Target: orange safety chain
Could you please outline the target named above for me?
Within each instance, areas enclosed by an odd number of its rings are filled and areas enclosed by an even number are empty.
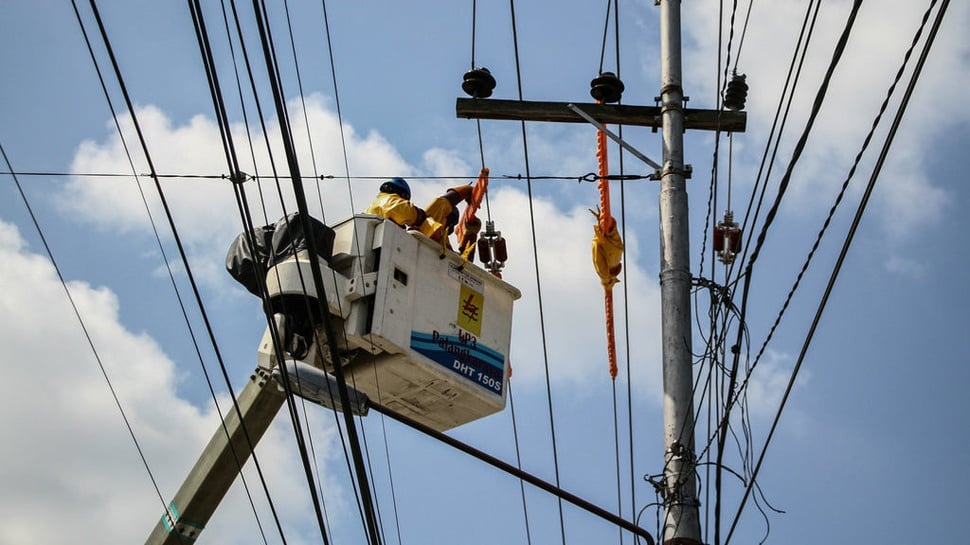
[[[616,222],[610,210],[609,181],[605,178],[609,174],[606,140],[606,134],[602,131],[597,131],[597,144],[596,153],[598,160],[599,174],[598,187],[600,194],[600,208],[598,216],[598,231],[594,237],[594,266],[598,265],[597,272],[601,277],[604,288],[606,331],[607,335],[607,346],[610,377],[615,380],[618,372],[614,328],[614,319],[612,286],[617,282],[616,276],[619,272],[619,252],[622,252],[622,245],[616,232]],[[617,264],[610,264],[609,253],[605,247],[612,244],[615,251]],[[604,267],[608,270],[599,270]]]

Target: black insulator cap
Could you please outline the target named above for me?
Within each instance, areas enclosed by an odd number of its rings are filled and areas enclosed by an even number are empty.
[[[748,86],[745,81],[746,77],[745,75],[734,74],[725,91],[723,104],[726,109],[734,111],[742,110],[744,108],[748,89]]]
[[[462,89],[469,95],[474,98],[486,98],[490,96],[496,85],[496,81],[487,68],[475,68],[465,73],[463,78]]]
[[[611,103],[618,102],[620,99],[625,87],[621,80],[613,72],[604,72],[592,80],[590,94],[594,99],[603,103]]]

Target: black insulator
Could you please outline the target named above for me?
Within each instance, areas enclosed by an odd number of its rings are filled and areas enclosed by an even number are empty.
[[[486,265],[490,264],[492,260],[491,251],[488,240],[484,238],[480,238],[477,243],[480,262]]]
[[[744,108],[748,89],[748,86],[745,81],[746,75],[739,75],[735,73],[730,81],[724,94],[724,99],[723,104],[726,109],[734,111],[742,110]]]
[[[500,263],[505,263],[508,259],[506,240],[502,237],[498,237],[495,241],[494,247],[495,259],[497,261]]]
[[[621,80],[613,72],[604,72],[591,81],[591,87],[590,94],[596,100],[603,103],[611,103],[618,102],[620,99],[625,87]]]
[[[496,86],[496,81],[487,68],[476,68],[465,73],[463,78],[462,89],[469,95],[474,98],[486,98],[492,95],[492,92]]]

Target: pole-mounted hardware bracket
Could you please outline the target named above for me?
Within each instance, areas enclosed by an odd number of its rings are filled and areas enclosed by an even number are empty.
[[[571,103],[566,106],[581,117],[601,131],[625,149],[644,162],[655,169],[655,174],[649,179],[656,180],[660,180],[660,171],[662,168],[660,164],[652,160],[640,152],[630,144],[626,142],[577,106]]]
[[[667,161],[659,175],[658,179],[662,179],[662,178],[672,174],[677,174],[686,179],[690,179],[692,176],[692,166],[688,164],[681,168],[674,167],[671,161]]]

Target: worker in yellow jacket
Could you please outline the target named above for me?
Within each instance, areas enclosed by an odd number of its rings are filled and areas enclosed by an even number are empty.
[[[400,226],[417,228],[423,225],[427,216],[426,211],[410,203],[411,192],[408,183],[403,178],[395,177],[385,182],[380,186],[378,196],[363,213],[377,215],[389,219]]]
[[[441,242],[450,248],[451,246],[447,239],[459,222],[459,214],[457,206],[461,201],[469,202],[472,195],[472,185],[463,185],[447,189],[445,193],[433,200],[425,209],[427,218],[419,226],[420,232],[433,240]]]

